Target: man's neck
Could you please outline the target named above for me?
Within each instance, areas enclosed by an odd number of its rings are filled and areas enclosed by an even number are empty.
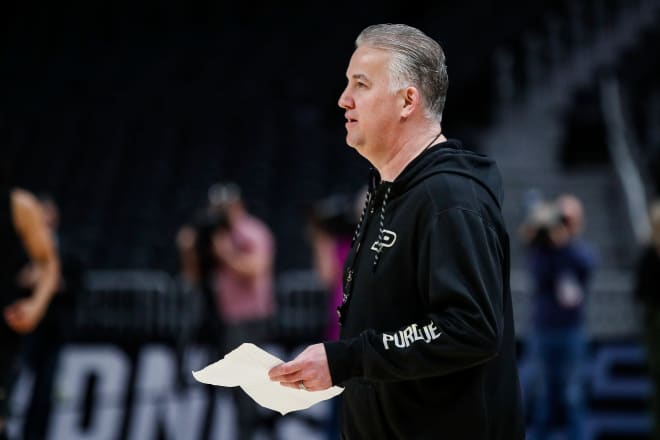
[[[433,126],[421,131],[420,135],[410,137],[388,151],[389,154],[382,163],[376,166],[383,181],[394,181],[399,174],[404,170],[407,165],[411,162],[425,150],[435,144],[446,141],[446,137],[441,134],[441,130],[439,126]]]

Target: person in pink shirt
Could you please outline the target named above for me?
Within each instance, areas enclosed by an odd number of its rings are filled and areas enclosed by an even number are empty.
[[[210,209],[226,217],[226,223],[221,227],[216,228],[211,236],[211,251],[217,262],[213,275],[215,302],[224,325],[224,333],[225,351],[231,351],[244,342],[250,342],[259,345],[266,340],[269,330],[269,325],[275,310],[273,282],[273,266],[275,251],[275,243],[272,233],[265,223],[248,213],[241,196],[240,188],[234,183],[214,184],[209,190]],[[259,427],[259,419],[258,406],[237,387],[234,396],[237,412],[238,439],[251,439]]]
[[[334,194],[320,200],[313,204],[308,215],[308,239],[312,248],[314,269],[329,294],[327,320],[325,335],[325,340],[337,340],[339,336],[339,326],[337,318],[337,307],[341,305],[343,296],[342,277],[343,268],[346,257],[350,251],[352,235],[359,217],[353,196],[342,194]]]

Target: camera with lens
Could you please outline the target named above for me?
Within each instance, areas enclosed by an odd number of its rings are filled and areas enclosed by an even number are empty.
[[[546,202],[539,202],[531,211],[525,223],[529,244],[533,246],[537,246],[546,248],[556,246],[555,234],[560,228],[564,228],[567,220],[557,204]]]

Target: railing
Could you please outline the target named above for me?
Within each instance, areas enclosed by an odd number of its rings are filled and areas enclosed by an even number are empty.
[[[85,277],[84,290],[80,295],[76,309],[76,332],[82,336],[140,339],[151,338],[177,339],[183,335],[188,335],[201,322],[201,296],[192,294],[191,289],[165,272],[144,270],[95,270],[87,273]]]
[[[612,76],[601,80],[600,85],[601,103],[607,135],[607,144],[612,160],[613,165],[622,184],[628,210],[628,216],[638,243],[642,243],[650,236],[650,227],[647,214],[648,210],[646,192],[639,169],[636,164],[631,153],[631,148],[626,135],[627,131],[621,100],[618,80]]]
[[[145,270],[94,270],[86,274],[84,291],[80,294],[75,313],[76,334],[83,338],[138,341],[151,340],[185,341],[199,329],[204,319],[204,302],[202,294],[193,287],[165,272]],[[277,312],[272,322],[272,340],[294,343],[321,339],[328,321],[327,294],[322,284],[312,271],[306,270],[285,271],[277,277],[276,292]]]

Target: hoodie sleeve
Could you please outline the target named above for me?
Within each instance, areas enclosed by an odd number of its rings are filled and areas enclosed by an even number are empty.
[[[367,330],[356,337],[325,344],[333,383],[337,385],[355,376],[376,381],[398,381],[443,375],[469,368],[487,361],[497,355],[503,334],[503,280],[504,254],[496,231],[476,212],[460,208],[451,208],[435,216],[421,239],[417,278],[423,303],[429,310],[423,319],[384,333]],[[401,292],[407,296],[413,293]]]

